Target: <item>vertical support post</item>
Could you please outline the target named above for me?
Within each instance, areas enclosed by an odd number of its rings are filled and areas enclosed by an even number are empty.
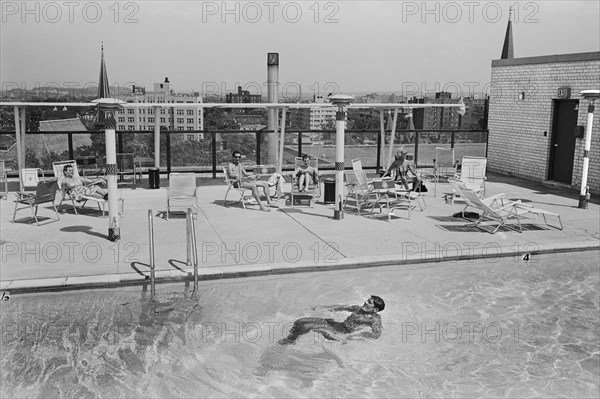
[[[584,209],[588,209],[589,195],[589,187],[587,186],[589,162],[589,154],[591,146],[592,129],[593,125],[594,109],[595,108],[594,104],[595,98],[591,98],[590,103],[588,107],[588,114],[585,140],[583,158],[582,176],[581,185],[578,208]]]
[[[160,135],[159,110],[160,109],[158,106],[154,106],[154,118],[155,122],[154,127],[154,165],[156,168],[160,168]]]
[[[280,141],[279,156],[279,162],[277,170],[280,175],[282,172],[283,163],[284,141],[285,133],[286,117],[286,113],[287,109],[286,108],[282,108],[282,122],[280,128],[280,136],[279,143]]]
[[[151,297],[154,297],[155,293],[155,268],[154,245],[153,222],[153,212],[150,208],[148,211],[149,235],[149,240],[150,262],[150,273],[151,293]]]
[[[14,115],[15,135],[17,150],[17,166],[19,174],[19,191],[23,191],[22,181],[20,177],[21,169],[25,168],[24,167],[24,159],[22,149],[21,133],[19,111],[19,107],[14,105]]]
[[[302,140],[303,132],[299,131],[298,134],[298,138],[297,153],[297,157],[302,157],[302,146],[303,148]]]
[[[171,171],[171,153],[170,136],[170,132],[168,129],[166,132],[166,141],[167,161],[167,175],[170,175]]]
[[[257,130],[255,134],[256,138],[256,163],[257,165],[262,164],[261,159],[261,137],[262,135],[260,130]]]
[[[216,177],[217,166],[216,143],[216,134],[215,132],[211,132],[211,143],[212,161],[213,179],[217,178]]]
[[[343,191],[344,172],[345,166],[344,157],[345,135],[345,114],[343,106],[340,104],[336,113],[336,160],[335,164],[336,176],[335,194],[336,208],[334,212],[334,219],[339,220],[343,218],[343,204],[342,200],[344,192]]]
[[[116,145],[115,141],[116,135],[115,128],[116,122],[113,116],[111,114],[106,121],[105,130],[106,162],[106,177],[108,192],[109,224],[108,231],[108,237],[110,241],[118,241],[121,239],[120,234],[120,227],[118,210],[117,187],[117,172]]]
[[[392,129],[390,136],[390,140],[388,154],[387,161],[385,165],[386,170],[391,165],[393,157],[393,150],[395,138],[397,122],[398,114],[398,108],[394,108],[393,124]]]
[[[267,102],[272,103],[278,103],[278,84],[279,62],[279,53],[267,53]],[[275,108],[269,108],[267,111],[267,128],[272,134],[268,136],[267,157],[267,163],[271,164],[276,162],[277,158],[277,140],[278,110]]]
[[[69,159],[74,159],[74,155],[73,140],[73,135],[72,133],[68,133],[68,147]]]
[[[385,145],[385,133],[384,116],[384,112],[381,108],[380,111],[380,134],[378,135],[377,146],[377,151],[376,170],[378,175],[381,171],[381,157],[382,151]]]
[[[26,160],[26,135],[27,127],[26,116],[26,112],[27,108],[22,106],[21,111],[21,121],[20,125],[21,131],[21,137],[22,142],[21,144],[22,158],[25,162]]]

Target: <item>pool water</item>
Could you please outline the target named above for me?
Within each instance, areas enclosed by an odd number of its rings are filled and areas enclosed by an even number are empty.
[[[597,398],[600,394],[600,293],[598,251],[537,256],[526,263],[518,259],[482,260],[201,282],[197,298],[184,283],[157,286],[157,296],[152,300],[146,286],[79,292],[14,295],[0,305],[2,337],[0,355],[1,397],[339,397],[558,397]],[[329,317],[342,321],[349,313],[310,309],[315,305],[360,304],[373,293],[387,301],[382,315],[383,333],[379,339],[356,339],[343,342],[326,340],[318,334],[305,334],[293,345],[277,344],[295,319],[306,316]]]

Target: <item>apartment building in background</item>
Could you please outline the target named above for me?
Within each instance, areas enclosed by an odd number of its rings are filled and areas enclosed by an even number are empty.
[[[190,132],[183,135],[184,140],[200,140],[204,138],[202,133],[196,132],[204,129],[204,124],[202,108],[202,97],[198,92],[186,93],[176,93],[172,88],[172,84],[167,77],[162,83],[154,83],[154,91],[147,91],[142,87],[133,87],[132,92],[117,96],[118,98],[130,103],[182,103],[199,104],[197,108],[164,108],[156,109],[152,106],[119,110],[116,115],[117,123],[117,130],[124,131],[154,131],[156,124],[162,129]]]

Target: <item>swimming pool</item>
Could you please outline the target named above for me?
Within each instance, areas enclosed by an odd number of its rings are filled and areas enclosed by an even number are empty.
[[[457,397],[474,396],[497,397],[598,397],[600,390],[599,252],[542,255],[525,262],[512,259],[465,261],[201,282],[198,299],[191,296],[185,284],[158,285],[154,302],[143,287],[78,292],[14,295],[1,304],[0,396],[5,397],[325,397]],[[307,316],[332,317],[340,321],[349,314],[310,310],[312,305],[335,304],[360,304],[373,293],[386,300],[386,309],[382,312],[383,334],[379,339],[332,342],[312,334],[304,335],[296,344],[283,346],[276,343],[297,318]]]

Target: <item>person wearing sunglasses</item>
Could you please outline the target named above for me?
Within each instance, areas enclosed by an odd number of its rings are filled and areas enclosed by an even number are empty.
[[[300,336],[312,331],[319,333],[327,339],[331,340],[344,342],[356,337],[371,338],[380,338],[382,331],[381,317],[377,314],[385,308],[384,300],[378,296],[373,295],[366,300],[362,306],[358,305],[349,306],[345,305],[338,305],[319,307],[313,307],[312,310],[323,309],[331,311],[344,311],[353,312],[342,322],[337,322],[330,318],[313,318],[311,317],[301,318],[295,321],[287,337],[279,341],[280,345],[293,344]],[[372,331],[365,331],[365,327],[371,330]]]
[[[230,179],[237,180],[234,184],[237,187],[246,188],[251,190],[253,196],[262,211],[268,212],[269,210],[261,203],[258,187],[262,187],[268,207],[278,208],[279,207],[271,202],[269,183],[266,181],[258,181],[256,175],[251,174],[246,171],[241,163],[242,153],[236,150],[232,154],[232,161],[228,163],[227,171]]]

